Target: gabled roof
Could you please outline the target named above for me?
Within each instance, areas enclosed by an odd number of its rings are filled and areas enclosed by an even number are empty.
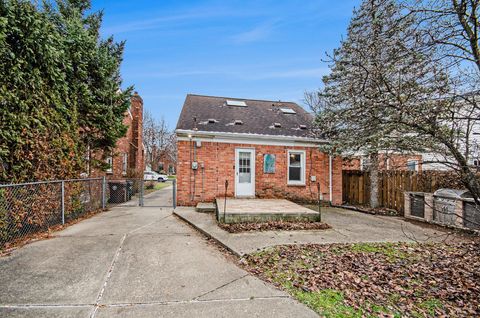
[[[260,100],[225,97],[209,96],[188,94],[185,100],[181,114],[176,127],[177,130],[196,130],[204,132],[227,133],[247,134],[281,136],[313,138],[312,127],[313,117],[297,104],[292,102]],[[229,101],[245,102],[246,106],[230,106],[238,103],[229,103]],[[289,113],[281,109],[285,109],[294,110]]]

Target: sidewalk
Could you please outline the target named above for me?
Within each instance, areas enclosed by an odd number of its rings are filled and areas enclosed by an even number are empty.
[[[171,208],[147,207],[119,207],[81,222],[57,233],[53,238],[29,244],[0,259],[0,316],[7,317],[191,317],[316,317],[315,313],[292,299],[286,294],[253,277],[230,261],[193,229],[173,216]],[[155,195],[155,201],[164,202],[170,199],[171,189],[167,188]]]

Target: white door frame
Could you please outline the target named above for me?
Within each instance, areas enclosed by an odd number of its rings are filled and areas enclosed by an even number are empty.
[[[255,152],[255,148],[235,148],[235,197],[255,197],[255,176],[256,172],[255,165],[256,157]],[[239,166],[238,161],[240,152],[250,152],[251,156],[250,164],[251,166],[251,192],[252,193],[239,195],[237,190],[238,186],[239,178],[239,170],[238,172]]]

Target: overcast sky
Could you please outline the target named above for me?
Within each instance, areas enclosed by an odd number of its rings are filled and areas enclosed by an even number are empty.
[[[354,7],[359,5],[360,0],[274,1],[245,0],[239,1],[183,1],[111,0],[101,1],[93,0],[94,10],[104,9],[103,36],[114,35],[116,40],[127,40],[122,73],[125,87],[132,84],[143,98],[145,108],[151,111],[155,117],[165,117],[171,129],[175,127],[186,93],[234,97],[294,101],[301,104],[304,92],[321,86],[321,76],[329,70],[323,61],[326,52],[331,52],[345,34]]]

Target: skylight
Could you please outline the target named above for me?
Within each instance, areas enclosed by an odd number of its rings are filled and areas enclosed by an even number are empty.
[[[296,113],[293,109],[289,108],[281,108],[279,109],[283,112],[281,113],[288,114],[296,114]]]
[[[247,107],[245,106],[247,106],[245,102],[244,101],[232,100],[226,100],[226,104],[229,106]]]
[[[281,127],[281,124],[279,123],[274,123],[274,127],[279,128]]]
[[[305,125],[300,125],[300,127],[299,125],[300,129],[307,129],[307,126]]]
[[[236,125],[242,125],[243,123],[243,121],[239,120],[235,120],[234,123]]]

